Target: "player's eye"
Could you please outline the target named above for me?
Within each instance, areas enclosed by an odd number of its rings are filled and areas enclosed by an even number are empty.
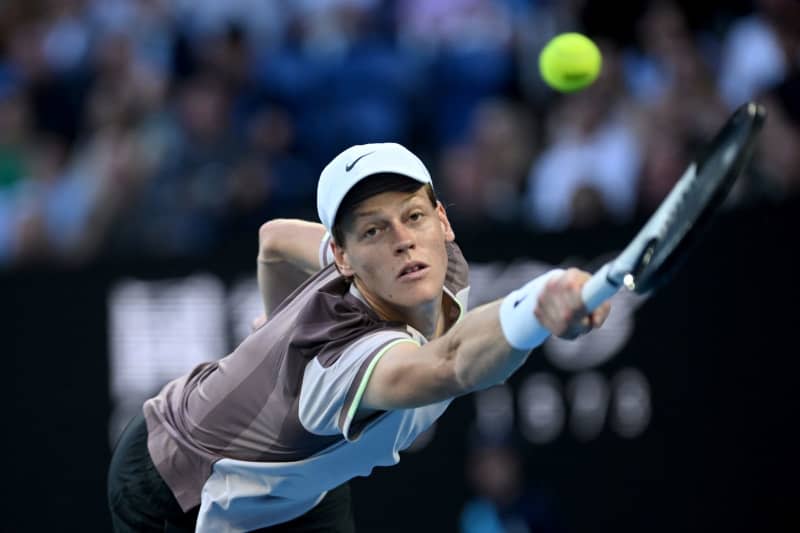
[[[376,227],[371,227],[367,229],[362,233],[362,238],[370,238],[375,236],[378,232],[378,228]]]
[[[411,222],[416,222],[422,219],[424,215],[425,214],[420,211],[415,211],[417,212],[413,212],[409,217],[409,220],[413,221]]]

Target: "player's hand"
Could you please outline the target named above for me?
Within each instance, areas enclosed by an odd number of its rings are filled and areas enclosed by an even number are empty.
[[[587,312],[582,299],[581,290],[583,286],[592,276],[588,273],[575,268],[570,268],[560,275],[548,281],[541,293],[534,313],[539,322],[555,336],[566,339],[573,339],[588,332],[597,327],[601,326],[606,319],[610,311],[610,303],[606,302],[600,306],[591,314]]]

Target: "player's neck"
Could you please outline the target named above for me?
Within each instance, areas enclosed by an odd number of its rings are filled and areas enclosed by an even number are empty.
[[[442,321],[443,315],[441,311],[441,303],[442,299],[441,296],[434,301],[429,302],[410,310],[397,309],[394,320],[398,320],[409,325],[421,333],[426,339],[430,340],[440,335],[444,329]]]
[[[415,317],[410,317],[408,323],[424,335],[426,339],[431,340],[441,335],[444,329],[442,307],[442,296],[440,295],[436,300],[425,305],[425,310],[418,310]]]
[[[442,309],[443,298],[441,294],[433,300],[421,304],[412,308],[405,308],[394,306],[373,295],[360,287],[356,279],[356,287],[364,300],[383,320],[401,322],[409,325],[424,335],[426,339],[430,340],[439,336],[445,331],[446,326]]]

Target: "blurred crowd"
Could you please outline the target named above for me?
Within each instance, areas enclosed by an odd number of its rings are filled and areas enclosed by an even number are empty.
[[[208,253],[244,231],[253,237],[260,222],[283,215],[316,219],[315,186],[320,169],[339,151],[355,142],[398,141],[418,152],[432,170],[436,186],[456,224],[509,223],[544,233],[628,221],[650,212],[733,109],[753,98],[767,105],[769,116],[753,165],[732,194],[731,206],[781,202],[800,191],[800,4],[795,0],[763,0],[711,3],[662,0],[613,3],[585,0],[6,0],[0,4],[0,266],[38,263],[80,264],[101,257],[173,257]],[[544,86],[538,74],[538,53],[547,40],[563,31],[581,31],[596,40],[603,53],[602,75],[588,90],[561,95]]]

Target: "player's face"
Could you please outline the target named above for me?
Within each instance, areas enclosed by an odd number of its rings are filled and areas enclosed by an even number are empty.
[[[396,309],[402,312],[412,311],[415,307],[434,302],[441,297],[447,265],[446,242],[454,240],[454,235],[442,205],[433,206],[424,187],[414,193],[400,192],[385,192],[369,198],[357,206],[346,232],[344,247],[335,247],[337,264],[342,274],[354,277],[359,288],[371,303],[375,302],[389,310]]]

